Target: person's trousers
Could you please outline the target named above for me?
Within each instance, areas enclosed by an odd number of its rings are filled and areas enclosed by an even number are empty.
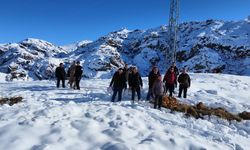
[[[171,98],[174,91],[174,84],[170,84],[166,83],[165,86],[165,88],[166,92],[165,90],[166,94],[169,89],[169,95]]]
[[[141,98],[141,94],[140,87],[132,87],[132,100],[134,103],[135,95],[135,91],[137,93],[138,99],[139,101]]]
[[[161,95],[156,95],[155,97],[154,108],[156,109],[158,105],[158,109],[161,109],[163,96]]]
[[[62,87],[65,88],[65,79],[59,78],[57,78],[57,87],[58,89],[60,85],[60,81],[62,81]]]
[[[148,89],[147,98],[145,99],[150,100],[151,97],[153,97],[152,92],[152,88],[150,88]]]
[[[184,92],[184,96],[182,97],[186,98],[187,96],[187,87],[181,86],[179,86],[179,92],[178,97],[181,97],[182,93],[183,92]]]
[[[80,90],[80,79],[76,79],[75,81],[76,89]]]
[[[115,100],[115,98],[118,92],[118,101],[121,101],[122,97],[122,92],[123,88],[113,88],[113,93],[111,101],[114,102]]]

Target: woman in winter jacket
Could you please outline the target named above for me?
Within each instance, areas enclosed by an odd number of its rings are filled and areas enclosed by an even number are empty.
[[[75,72],[75,67],[76,69],[75,61],[73,61],[69,69],[69,80],[70,88],[73,88],[75,85],[75,76],[74,78]]]
[[[169,96],[172,97],[172,93],[174,92],[174,88],[177,83],[177,78],[176,74],[174,70],[174,67],[171,67],[166,73],[164,77],[163,83],[164,81],[165,83],[165,90],[167,91],[165,91],[166,93],[169,89],[169,94],[170,92]]]
[[[150,97],[153,97],[152,87],[154,82],[155,82],[160,74],[159,69],[155,66],[154,66],[149,74],[148,78],[148,82],[149,88],[148,89],[147,100],[150,100]]]
[[[76,89],[80,90],[80,82],[82,75],[83,71],[82,70],[82,66],[80,66],[80,62],[78,60],[75,67],[75,72],[74,77],[75,81]]]
[[[161,75],[160,74],[157,78],[157,79],[154,83],[152,87],[152,89],[153,95],[155,99],[154,104],[154,105],[155,110],[158,105],[158,109],[161,109],[162,104],[162,100],[164,93],[164,84],[163,84]]]

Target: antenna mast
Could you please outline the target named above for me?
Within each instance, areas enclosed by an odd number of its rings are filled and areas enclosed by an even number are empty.
[[[169,22],[168,39],[169,50],[167,50],[166,57],[167,60],[170,64],[174,62],[175,64],[176,60],[176,53],[178,46],[178,41],[177,43],[178,38],[177,36],[178,32],[178,28],[179,10],[179,0],[170,0],[170,7]]]

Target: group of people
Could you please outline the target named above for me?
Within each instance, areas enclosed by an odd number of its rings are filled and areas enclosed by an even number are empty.
[[[181,97],[183,92],[183,97],[186,98],[187,96],[187,89],[190,87],[191,83],[190,77],[187,73],[186,68],[183,68],[182,72],[179,76],[179,71],[174,62],[166,72],[163,78],[163,80],[158,67],[154,66],[153,67],[148,76],[148,93],[146,98],[147,100],[154,99],[154,108],[162,109],[161,108],[163,96],[167,94],[172,98],[175,88],[177,87],[177,83],[179,83],[179,90],[178,97]],[[130,91],[131,89],[132,95],[131,99],[134,104],[135,98],[135,94],[137,94],[138,100],[141,100],[141,92],[143,85],[142,79],[137,67],[132,65],[129,69],[127,63],[124,68],[119,68],[114,74],[110,83],[109,88],[113,89],[113,94],[111,100],[113,103],[118,93],[118,101],[122,101],[122,94],[128,87]],[[69,82],[70,88],[76,89],[80,90],[80,81],[83,73],[82,68],[79,61],[73,61],[66,74],[63,63],[60,63],[59,67],[56,68],[57,88],[59,88],[60,84],[60,80],[62,83],[62,87],[65,88],[65,81],[67,76],[69,78]]]
[[[186,68],[183,68],[182,72],[179,76],[179,71],[175,63],[173,63],[166,72],[163,79],[159,70],[158,67],[154,66],[153,67],[148,76],[148,84],[149,88],[148,89],[147,100],[154,99],[154,108],[158,108],[161,109],[162,101],[163,96],[169,93],[169,96],[172,97],[175,89],[177,87],[177,83],[179,83],[179,90],[178,97],[181,97],[183,92],[183,97],[186,98],[187,96],[187,90],[190,86],[191,85],[191,81],[190,77],[187,73],[187,72]],[[138,99],[139,101],[141,98],[141,90],[143,86],[143,84],[140,73],[138,71],[137,67],[133,66],[128,69],[128,65],[124,65],[126,66],[123,68],[119,68],[115,73],[111,81],[110,86],[113,90],[113,93],[111,101],[114,102],[117,94],[118,92],[118,101],[121,101],[122,97],[122,92],[127,89],[127,83],[129,86],[129,88],[132,92],[132,102],[134,102],[135,98],[135,93],[137,93]]]
[[[63,63],[60,63],[58,68],[57,66],[55,73],[57,80],[57,88],[61,87],[60,86],[60,80],[62,83],[62,87],[65,88],[65,81],[67,77],[69,78],[69,82],[70,88],[76,89],[80,90],[80,82],[82,75],[83,71],[82,70],[82,66],[80,65],[80,61],[74,62],[76,61],[73,61],[67,72],[66,74],[66,72]]]
[[[127,63],[124,68],[119,68],[117,72],[114,74],[110,83],[110,87],[112,87],[113,91],[113,93],[111,101],[114,102],[117,94],[118,92],[118,101],[121,101],[123,89],[127,90],[127,83],[129,87],[130,88],[132,92],[132,100],[134,103],[135,97],[135,93],[137,93],[138,99],[139,101],[141,98],[141,90],[143,86],[143,84],[141,76],[139,72],[138,71],[137,67],[133,66],[129,68],[128,67]]]

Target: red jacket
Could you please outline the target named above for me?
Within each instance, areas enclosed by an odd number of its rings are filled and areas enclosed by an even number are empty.
[[[170,72],[170,71],[166,73],[163,80],[164,81],[168,84],[173,85],[177,83],[177,78],[175,72]]]

